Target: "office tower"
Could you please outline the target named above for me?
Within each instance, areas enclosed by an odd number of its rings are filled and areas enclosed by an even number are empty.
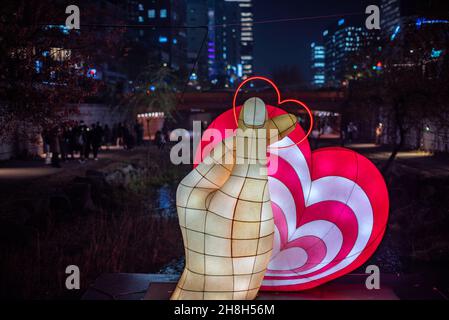
[[[234,86],[243,75],[243,67],[241,63],[240,38],[240,8],[237,2],[228,2],[221,0],[193,0],[187,2],[188,45],[189,70],[191,71],[196,61],[198,62],[194,72],[191,76],[189,84],[199,89],[205,86],[207,87],[224,88]],[[196,26],[207,27],[207,36],[203,28],[191,28]],[[203,49],[200,53],[199,50],[203,44],[205,40]]]
[[[139,3],[138,8],[141,13],[137,18],[138,23],[145,23],[155,26],[150,29],[148,37],[145,34],[145,41],[149,41],[153,45],[159,50],[161,61],[175,70],[185,70],[187,66],[187,33],[185,27],[186,23],[186,3],[182,0],[156,0],[148,1],[144,3]]]
[[[393,36],[395,34],[395,30],[399,27],[400,29],[400,21],[401,15],[400,0],[381,0],[381,29],[383,34],[394,38],[397,34]]]
[[[207,41],[208,34],[207,29],[201,27],[208,26],[208,4],[206,0],[189,0],[187,3],[187,24],[189,27],[187,30],[187,47],[188,69],[189,72],[193,70],[192,74],[190,76],[190,80],[189,84],[198,88],[200,88],[209,81],[207,58]],[[194,70],[193,69],[196,63],[196,66]]]
[[[364,25],[363,21],[354,20],[350,21],[342,18],[323,32],[325,51],[325,74],[326,86],[337,87],[341,86],[349,69],[353,67],[349,65],[350,58],[371,44],[378,39],[378,33],[374,30],[367,30]]]
[[[324,86],[325,82],[325,46],[315,43],[311,43],[311,63],[312,75],[312,79],[311,86],[318,88]]]
[[[402,36],[401,30],[402,30],[407,26],[418,27],[429,24],[447,24],[449,17],[449,1],[445,0],[381,0],[380,4],[381,10],[381,30],[385,38],[392,40]]]
[[[252,0],[224,0],[227,2],[231,2],[238,3],[240,10],[240,21],[241,27],[240,34],[241,56],[241,60],[243,79],[244,79],[253,74],[253,53],[254,45],[253,22],[254,17],[253,10],[253,5]]]
[[[208,0],[208,20],[209,36],[207,46],[207,54],[209,77],[211,85],[215,87],[223,88],[234,86],[243,76],[242,56],[241,47],[239,39],[240,31],[239,21],[240,15],[240,8],[238,4],[234,2],[227,2],[220,0]]]
[[[147,61],[136,61],[135,64],[139,64],[141,68],[144,63],[148,63],[147,54],[151,55],[150,59],[153,61],[159,61],[175,70],[185,70],[187,66],[187,35],[185,27],[186,21],[186,8],[184,0],[129,0],[124,4],[126,15],[127,24],[138,25],[142,24],[142,28],[135,27],[127,29],[130,37],[134,42],[136,48],[140,49],[140,56]]]

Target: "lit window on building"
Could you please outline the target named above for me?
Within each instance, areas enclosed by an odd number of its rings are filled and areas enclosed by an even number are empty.
[[[88,70],[87,73],[87,77],[90,78],[95,78],[93,79],[97,78],[97,70],[93,68],[92,68]]]
[[[42,61],[38,60],[36,60],[35,63],[35,69],[36,73],[41,73],[43,64]]]
[[[144,9],[143,4],[139,4],[138,6],[138,10],[140,11],[144,11]]]
[[[144,18],[141,16],[138,17],[138,22],[143,23],[144,22]]]
[[[161,9],[160,12],[160,18],[167,18],[167,10],[165,9]]]
[[[142,113],[137,115],[138,118],[162,118],[166,115],[165,114],[164,112],[151,112],[147,113]]]
[[[237,67],[237,75],[238,77],[242,77],[243,73],[243,66],[242,64],[238,64]]]
[[[69,50],[61,48],[50,48],[50,55],[53,60],[60,62],[68,60],[71,56],[71,50]]]
[[[156,17],[156,11],[154,9],[150,9],[149,11],[148,9],[148,18],[152,19]]]
[[[192,81],[196,81],[198,78],[197,74],[196,73],[192,73],[190,77],[191,82]]]
[[[437,58],[441,57],[441,56],[443,52],[443,50],[437,50],[434,48],[432,48],[431,57],[432,58]]]
[[[167,43],[168,42],[168,38],[164,36],[159,36],[159,43]]]

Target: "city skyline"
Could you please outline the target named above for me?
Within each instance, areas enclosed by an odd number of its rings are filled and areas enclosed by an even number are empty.
[[[337,22],[347,14],[357,14],[361,17],[365,17],[365,8],[374,1],[360,0],[351,0],[340,2],[337,7],[334,1],[324,0],[308,3],[296,1],[278,0],[280,1],[257,1],[254,6],[255,14],[255,22],[254,26],[255,32],[255,73],[263,75],[270,75],[273,70],[282,66],[299,66],[304,83],[309,83],[313,76],[310,66],[310,43],[322,41],[322,32],[330,25]],[[288,19],[284,21],[258,24],[259,21],[274,20],[281,20]],[[274,59],[271,52],[275,48],[279,58]],[[309,17],[303,20],[287,20],[296,18]]]
[[[190,80],[194,80],[193,87],[204,88],[194,82],[198,79],[200,83],[206,81],[215,88],[229,87],[251,75],[271,76],[283,67],[299,70],[301,84],[305,86],[311,83],[315,76],[311,67],[310,47],[312,43],[320,43],[324,45],[326,41],[324,31],[334,28],[341,21],[358,21],[356,27],[363,29],[363,23],[366,16],[365,11],[368,1],[358,1],[352,0],[342,6],[336,7],[326,0],[306,6],[299,3],[292,3],[282,0],[276,2],[257,2],[250,0],[206,0],[178,1],[175,6],[169,1],[128,1],[126,6],[120,5],[128,15],[128,23],[144,25],[142,29],[129,30],[148,48],[155,52],[160,51],[160,59],[175,70],[182,68],[189,73],[193,70]],[[376,3],[382,7],[382,34],[392,34],[395,29],[400,28],[397,17],[413,13],[411,7],[398,0],[380,0]],[[202,28],[192,29],[191,26],[205,26],[210,31],[202,53],[199,52],[204,38]],[[178,29],[169,31],[166,27],[171,25],[188,26],[187,30]],[[328,69],[326,79],[332,79]],[[155,25],[152,29],[147,29],[146,25]],[[193,66],[197,63],[195,70]]]
[[[200,29],[186,29],[187,36],[175,37],[175,33],[164,29],[154,29],[152,39],[147,37],[152,31],[143,29],[139,31],[138,37],[162,47],[167,53],[162,55],[162,60],[174,67],[178,67],[180,63],[172,64],[170,52],[181,46],[187,49],[186,58],[177,54],[177,60],[187,59],[187,68],[190,72],[199,54],[198,64],[192,77],[195,80],[207,77],[217,83],[230,84],[230,77],[234,81],[254,74],[270,76],[280,67],[297,67],[301,74],[301,79],[304,84],[310,83],[313,76],[310,67],[310,43],[315,42],[323,42],[322,35],[323,30],[345,16],[357,14],[362,18],[368,1],[351,0],[337,8],[333,7],[328,0],[305,6],[299,3],[293,3],[284,0],[273,2],[257,2],[250,0],[197,0],[185,2],[185,18],[178,20],[178,24],[189,26],[207,26],[209,30],[208,40],[202,53],[199,53],[204,31]],[[141,0],[143,1],[128,1],[129,20],[133,23],[164,25],[169,21],[173,21],[170,2]],[[276,58],[272,54],[272,46],[276,47]],[[238,7],[234,12],[230,12],[231,5]],[[167,10],[161,18],[161,9]],[[238,40],[232,43],[233,37]],[[217,81],[220,77],[225,80]]]

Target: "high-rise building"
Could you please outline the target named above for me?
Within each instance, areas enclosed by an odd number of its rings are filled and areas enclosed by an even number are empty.
[[[189,84],[201,88],[201,86],[209,81],[208,67],[207,62],[207,41],[208,34],[207,29],[201,28],[208,25],[208,3],[204,0],[189,0],[187,3],[187,24],[189,27],[187,30],[187,45],[188,67],[189,71],[194,70],[190,76],[190,80]],[[196,64],[195,70],[193,69]]]
[[[205,85],[218,88],[231,87],[241,79],[243,75],[243,69],[241,56],[240,33],[240,5],[236,2],[231,2],[220,0],[192,0],[187,2],[188,44],[189,71],[197,61],[197,65],[195,71],[192,75],[189,84],[192,86],[201,87]],[[208,30],[206,39],[204,38],[206,35],[205,30],[200,28],[190,28],[198,26],[206,26]],[[199,52],[204,40],[205,42],[202,52]]]
[[[138,16],[138,23],[147,23],[155,26],[149,33],[149,41],[157,46],[160,50],[160,57],[162,62],[165,63],[175,70],[185,69],[187,65],[187,33],[185,28],[186,22],[186,5],[184,0],[155,0],[147,1],[147,5],[141,3],[137,4],[142,15]]]
[[[254,44],[253,21],[254,17],[252,0],[224,0],[227,2],[233,2],[238,3],[240,10],[240,19],[241,31],[240,29],[241,60],[243,79],[244,79],[253,74],[253,56]]]
[[[323,32],[325,51],[325,74],[326,86],[338,87],[341,86],[350,68],[355,67],[350,64],[350,59],[357,53],[370,45],[374,41],[378,41],[378,32],[375,30],[367,30],[364,25],[363,21],[354,20],[352,21],[342,18]]]
[[[137,25],[141,24],[143,28],[130,28],[129,32],[131,36],[141,49],[141,50],[151,54],[153,60],[160,61],[175,70],[185,69],[187,65],[187,33],[185,28],[186,20],[186,6],[184,0],[127,0],[125,7],[127,15],[127,23]]]
[[[400,0],[381,0],[381,29],[383,34],[390,37],[396,37],[397,33],[395,35],[395,30],[400,29],[400,23],[401,13],[400,4]]]
[[[406,25],[420,26],[424,24],[429,24],[448,23],[449,15],[449,1],[445,0],[381,0],[381,27],[382,33],[385,38],[390,38],[390,40],[394,40],[402,35],[401,31]]]
[[[243,77],[242,56],[240,41],[239,42],[240,27],[234,23],[240,16],[240,8],[237,3],[229,2],[225,2],[221,0],[209,0],[208,19],[209,35],[207,51],[209,75],[212,85],[220,87],[227,87],[232,86],[236,83],[238,79]]]
[[[232,23],[232,21],[238,21],[241,12],[240,8],[237,4],[230,2],[232,3],[225,3],[223,19],[223,28],[220,29],[223,47],[221,55],[224,63],[226,78],[225,86],[234,86],[238,80],[242,79],[244,75],[244,65],[242,61],[243,58],[241,42],[239,40],[239,36],[241,33],[241,27]]]
[[[311,85],[317,88],[325,86],[325,46],[315,43],[311,43],[311,59],[312,79]]]

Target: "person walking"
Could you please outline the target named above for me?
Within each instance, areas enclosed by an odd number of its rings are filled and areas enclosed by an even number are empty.
[[[108,125],[109,124],[105,124],[104,128],[103,129],[103,143],[108,151],[111,145],[112,139],[112,134],[111,130]]]
[[[73,160],[74,160],[74,154],[77,148],[76,144],[76,140],[75,127],[73,123],[66,128],[66,133],[68,144],[68,154],[70,155],[70,159]]]
[[[74,152],[78,153],[79,161],[82,162],[84,157],[83,148],[83,144],[82,129],[83,131],[82,123],[80,122],[75,125],[73,129],[72,137],[74,146]]]
[[[90,155],[90,153],[92,150],[93,135],[94,135],[95,124],[92,124],[91,127],[87,127],[85,131],[85,136],[84,140],[85,144],[85,147],[84,152],[85,150],[84,156],[86,160],[88,160]]]
[[[64,124],[62,127],[62,129],[60,131],[59,139],[61,155],[61,160],[64,162],[66,162],[69,152],[69,143],[68,128],[68,124]]]
[[[124,143],[125,127],[121,124],[123,123],[119,123],[117,127],[117,135],[116,144],[119,148],[119,146],[123,146],[124,148]]]
[[[59,128],[56,126],[52,129],[50,137],[50,152],[52,153],[51,162],[52,166],[56,168],[61,168],[59,160],[59,155],[61,151],[60,144],[60,132]]]
[[[96,123],[98,124],[93,125],[91,135],[91,141],[93,156],[95,161],[99,160],[98,159],[98,152],[101,146],[101,144],[103,136],[103,131],[101,126],[99,122]]]
[[[355,138],[356,140],[356,137],[358,129],[356,125],[352,122],[351,121],[348,125],[347,129],[348,139],[349,143],[352,143]]]
[[[164,148],[166,141],[164,134],[160,131],[158,130],[156,133],[155,137],[155,141],[157,146],[160,151],[162,151]]]
[[[43,145],[43,150],[45,154],[46,158],[45,159],[45,164],[51,164],[51,153],[50,148],[51,136],[51,132],[48,128],[44,128],[41,135],[42,135]]]
[[[80,127],[79,132],[80,132],[79,136],[80,154],[80,162],[83,163],[85,162],[89,155],[90,144],[89,137],[89,133],[90,129],[85,125],[83,123]]]
[[[143,127],[141,123],[137,120],[136,121],[134,127],[135,136],[136,138],[136,142],[137,146],[143,145],[142,144],[143,140]]]
[[[128,124],[124,124],[123,129],[123,138],[124,148],[128,149],[126,150],[131,150],[134,146],[134,138],[131,130],[129,129]]]
[[[384,125],[380,124],[376,127],[375,134],[376,138],[375,143],[377,145],[381,145],[381,139],[383,131],[383,126]]]

